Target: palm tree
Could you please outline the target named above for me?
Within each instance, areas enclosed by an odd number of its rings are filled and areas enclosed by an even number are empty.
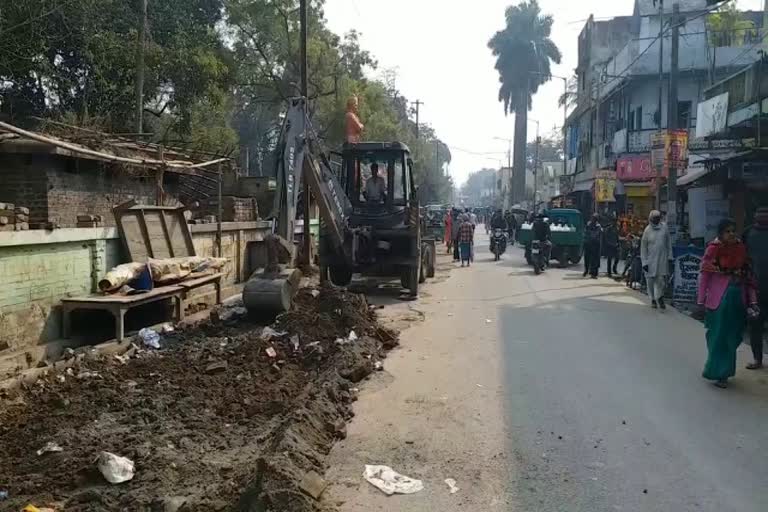
[[[567,89],[564,93],[559,96],[558,101],[558,106],[561,107],[567,106],[568,109],[571,109],[576,106],[578,99],[578,77],[574,75],[567,79]]]
[[[554,18],[550,15],[542,15],[538,0],[525,0],[520,4],[508,7],[505,12],[506,26],[492,37],[488,45],[496,59],[495,68],[498,72],[500,85],[498,98],[504,105],[505,114],[515,113],[514,156],[512,187],[513,201],[519,201],[524,198],[525,186],[525,148],[527,137],[527,113],[531,107],[532,95],[536,93],[539,86],[551,79],[550,62],[560,63],[561,53],[550,37]]]

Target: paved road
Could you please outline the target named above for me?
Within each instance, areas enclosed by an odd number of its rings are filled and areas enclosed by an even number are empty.
[[[748,359],[748,347],[740,349],[739,373],[728,390],[717,389],[700,378],[705,356],[702,325],[673,311],[662,312],[649,309],[640,295],[604,277],[596,281],[582,279],[580,269],[551,269],[538,277],[525,265],[520,249],[514,249],[500,262],[492,263],[481,239],[474,267],[453,270],[451,279],[426,289],[428,297],[414,307],[424,312],[428,320],[403,333],[403,348],[386,362],[389,373],[364,390],[348,440],[334,452],[333,494],[345,503],[341,510],[467,510],[745,512],[768,510],[768,371],[753,373],[741,369]],[[366,463],[387,463],[426,482],[427,488],[420,495],[384,498],[371,487],[352,485]],[[462,490],[450,497],[442,479],[456,477]]]

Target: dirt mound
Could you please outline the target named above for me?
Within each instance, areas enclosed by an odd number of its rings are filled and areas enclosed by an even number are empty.
[[[374,362],[383,357],[383,346],[397,342],[395,334],[379,327],[364,298],[326,286],[319,291],[301,290],[294,309],[278,318],[269,337],[258,326],[242,321],[233,326],[210,325],[164,337],[162,351],[141,351],[125,362],[113,357],[83,359],[66,373],[46,376],[33,385],[0,399],[0,490],[8,490],[10,499],[2,503],[2,509],[19,510],[29,502],[39,506],[53,505],[57,511],[160,510],[204,511],[217,510],[312,511],[317,502],[299,489],[301,481],[309,472],[324,473],[326,456],[336,438],[345,436],[345,421],[351,417],[350,403],[356,399],[350,385],[372,372]],[[134,460],[137,473],[131,481],[117,485],[107,483],[96,468],[95,458],[103,450]],[[38,456],[35,452],[49,442],[58,444],[63,451]],[[348,342],[352,329],[360,338]]]

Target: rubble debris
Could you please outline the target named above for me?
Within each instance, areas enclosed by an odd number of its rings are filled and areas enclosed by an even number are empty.
[[[423,484],[421,480],[417,480],[400,474],[396,472],[390,467],[381,465],[366,465],[363,477],[370,483],[388,495],[396,494],[412,494],[423,490]]]
[[[210,375],[213,374],[221,373],[227,370],[228,365],[226,361],[219,361],[208,364],[205,369],[205,373]]]
[[[159,350],[136,350],[119,361],[113,354],[83,358],[73,356],[66,371],[44,373],[34,385],[21,387],[0,398],[0,432],[2,488],[11,496],[2,503],[4,510],[20,510],[29,503],[50,504],[54,498],[57,510],[106,511],[166,510],[172,496],[186,499],[178,512],[220,510],[289,510],[293,512],[317,512],[322,505],[299,487],[310,470],[321,476],[327,470],[325,458],[334,442],[344,437],[357,391],[349,378],[359,381],[373,373],[373,362],[382,359],[386,347],[397,343],[397,334],[381,327],[363,297],[338,288],[321,286],[318,298],[306,290],[298,291],[295,308],[279,317],[270,329],[286,334],[264,341],[261,328],[248,318],[232,324],[208,323],[176,332]],[[136,477],[117,486],[102,478],[94,461],[104,449],[135,462]],[[29,455],[40,448],[41,441],[56,440],[66,451],[55,454],[57,464],[44,464]],[[353,329],[359,339],[354,343],[336,346],[334,339],[348,336]],[[211,376],[204,370],[215,363],[227,363],[226,370]],[[98,372],[99,381],[75,379],[80,372]],[[264,349],[273,346],[278,357],[269,359]],[[299,336],[299,351],[294,350],[293,336]],[[62,383],[55,376],[67,376]]]
[[[376,361],[374,364],[374,370],[377,371],[383,371],[384,369],[383,363],[380,361]]]
[[[99,454],[97,462],[98,469],[106,480],[113,484],[119,484],[133,479],[134,475],[134,462],[127,458],[119,456],[109,452],[103,451]]]
[[[54,442],[48,442],[41,448],[36,452],[39,457],[47,453],[53,453],[62,452],[63,448]]]
[[[443,481],[448,485],[450,494],[454,494],[458,492],[460,489],[456,484],[456,480],[452,478],[448,478]]]
[[[321,476],[314,471],[309,471],[304,477],[300,483],[299,486],[302,491],[317,501],[328,486],[328,482],[324,480]]]

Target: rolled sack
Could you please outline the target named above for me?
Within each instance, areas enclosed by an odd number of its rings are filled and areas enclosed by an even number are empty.
[[[140,274],[145,270],[147,264],[133,262],[116,266],[106,274],[104,278],[98,282],[99,290],[104,293],[116,291],[126,284],[138,278]]]
[[[224,267],[228,260],[225,258],[203,257],[194,256],[190,257],[159,259],[150,259],[149,262],[151,272],[154,282],[160,285],[183,280],[208,271],[217,271]]]

